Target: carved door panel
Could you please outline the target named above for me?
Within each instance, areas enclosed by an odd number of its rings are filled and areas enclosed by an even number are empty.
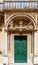
[[[14,62],[17,63],[27,63],[27,36],[15,36],[14,39]]]

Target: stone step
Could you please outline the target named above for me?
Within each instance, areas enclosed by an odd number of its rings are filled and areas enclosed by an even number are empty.
[[[32,65],[34,64],[26,63],[16,63],[12,64],[7,64],[10,65]]]

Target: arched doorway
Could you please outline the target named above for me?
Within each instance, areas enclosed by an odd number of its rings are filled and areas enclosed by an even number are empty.
[[[33,52],[35,51],[33,50],[33,46],[34,45],[33,42],[35,41],[33,40],[33,36],[36,26],[35,24],[36,24],[34,19],[29,15],[28,14],[19,13],[12,15],[8,19],[6,23],[7,34],[8,33],[8,51],[9,53],[8,53],[8,56],[10,54],[10,57],[9,58],[11,57],[12,60],[11,63],[33,63]],[[22,57],[22,54],[20,50],[24,51],[24,53],[23,54],[25,54],[24,57]],[[23,45],[22,45],[22,42],[23,44],[26,44],[26,47],[24,48],[22,47]],[[21,43],[22,46],[21,47],[19,47],[21,42]],[[20,51],[20,52],[18,52],[18,55],[16,51]],[[19,43],[19,45],[16,44]],[[21,54],[20,57],[19,54]],[[10,60],[9,60],[9,63],[10,63]],[[20,40],[22,41],[20,42]],[[20,48],[20,50],[18,50]],[[24,41],[26,41],[24,42]],[[15,50],[15,49],[17,49]],[[26,53],[25,52],[26,51]],[[25,55],[27,55],[25,56]],[[22,59],[20,60],[20,59]],[[19,41],[19,42],[18,42]],[[26,43],[25,43],[26,42]],[[25,49],[26,49],[26,50]],[[24,51],[25,50],[25,51]],[[24,60],[24,61],[23,61]]]

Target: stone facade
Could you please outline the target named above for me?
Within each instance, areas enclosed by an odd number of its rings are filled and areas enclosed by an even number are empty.
[[[22,35],[27,36],[27,63],[22,64],[21,62],[21,65],[38,65],[38,8],[33,9],[35,8],[33,8],[29,9],[31,8],[26,8],[24,9],[11,9],[13,10],[9,9],[4,9],[1,11],[0,12],[0,65],[4,65],[2,64],[7,65],[13,65],[13,64],[17,65],[18,64],[19,65],[19,63],[14,63],[14,37],[15,35],[20,36],[20,35],[24,36]]]

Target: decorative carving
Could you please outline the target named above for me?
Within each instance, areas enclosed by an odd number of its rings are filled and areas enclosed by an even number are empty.
[[[29,29],[33,29],[33,25],[29,25],[29,27],[28,25]]]
[[[29,21],[31,20],[27,18],[24,20],[20,19],[22,20],[16,18],[16,21],[15,19],[10,22],[8,26],[8,28],[15,31],[15,30],[18,31],[18,29],[21,33],[24,29],[24,32],[26,30],[30,30],[34,29],[34,26],[32,21]]]
[[[2,54],[2,51],[0,51],[0,54]]]
[[[9,28],[13,28],[13,21],[11,21],[8,26]]]
[[[4,22],[3,23],[4,19],[3,21],[3,16],[0,16],[0,26],[2,26],[2,25]]]
[[[23,21],[19,21],[19,26],[22,27],[23,27]]]

